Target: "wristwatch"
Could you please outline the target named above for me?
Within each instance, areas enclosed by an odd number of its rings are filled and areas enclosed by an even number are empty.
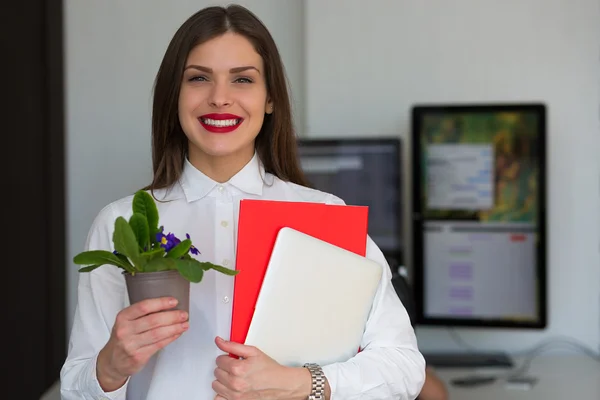
[[[306,400],[325,400],[325,393],[326,379],[322,369],[318,364],[312,363],[307,363],[303,366],[308,369],[311,375],[312,383],[312,388],[311,393]]]

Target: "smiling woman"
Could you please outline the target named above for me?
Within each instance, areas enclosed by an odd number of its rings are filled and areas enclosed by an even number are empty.
[[[273,107],[267,92],[266,79],[260,71],[264,71],[263,60],[255,50],[251,42],[243,36],[235,33],[227,33],[197,46],[189,53],[180,91],[178,113],[182,129],[188,139],[188,158],[193,165],[217,181],[226,181],[250,161],[254,153],[255,141],[261,129],[266,115],[271,114]],[[226,170],[220,167],[225,159],[231,160]]]
[[[203,172],[220,182],[226,181],[252,157],[255,149],[266,170],[284,180],[303,185],[308,185],[297,161],[296,141],[291,112],[290,98],[282,61],[274,40],[262,22],[245,8],[235,5],[227,8],[209,7],[190,17],[175,34],[167,49],[156,78],[152,120],[154,180],[146,189],[160,189],[169,187],[182,175],[184,154],[189,156],[196,167],[203,163]],[[221,124],[234,125],[240,125],[235,130],[221,129]],[[214,133],[233,133],[226,136],[215,136]],[[222,157],[216,166],[214,156]],[[215,122],[226,118],[228,122]],[[209,156],[204,159],[199,154]]]
[[[77,307],[68,355],[61,374],[61,393],[64,400],[96,398],[139,400],[186,399],[351,399],[366,398],[389,399],[414,399],[419,392],[424,381],[425,365],[407,314],[391,283],[391,271],[382,253],[369,237],[365,255],[382,266],[382,274],[361,343],[362,352],[346,362],[320,366],[309,361],[302,367],[280,365],[258,348],[229,341],[232,313],[233,279],[206,270],[201,282],[190,289],[189,314],[175,309],[176,301],[172,298],[154,298],[129,304],[123,275],[103,265],[80,277]],[[307,187],[296,155],[296,143],[283,64],[271,35],[257,17],[241,6],[205,8],[188,19],[175,34],[167,49],[156,78],[152,120],[153,181],[146,189],[156,197],[161,225],[190,234],[198,251],[194,256],[200,261],[226,265],[234,264],[240,200],[249,199],[344,204],[340,198]],[[99,212],[89,232],[86,250],[113,251],[113,221],[120,217],[130,219],[132,200],[130,196],[111,203]]]

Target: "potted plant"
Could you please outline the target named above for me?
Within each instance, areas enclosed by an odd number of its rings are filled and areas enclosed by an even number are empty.
[[[78,272],[90,272],[103,265],[112,265],[122,269],[125,277],[130,304],[149,298],[172,296],[178,300],[177,308],[189,312],[189,301],[190,283],[200,283],[205,271],[212,269],[230,276],[235,276],[239,272],[208,262],[201,262],[191,257],[200,253],[192,243],[190,236],[186,233],[186,239],[181,240],[172,233],[165,234],[163,226],[159,226],[159,213],[153,198],[147,191],[140,190],[134,194],[132,206],[133,213],[128,222],[123,216],[116,219],[113,236],[114,251],[98,250],[85,251],[75,256],[73,260],[75,264],[84,265]]]

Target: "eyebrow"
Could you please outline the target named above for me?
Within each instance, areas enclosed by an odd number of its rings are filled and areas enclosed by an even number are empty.
[[[243,72],[249,70],[256,70],[260,75],[260,71],[256,67],[252,66],[242,66],[240,67],[236,67],[229,70],[230,73],[238,73]],[[198,65],[192,65],[194,64],[186,66],[185,70],[191,69],[195,69],[206,73],[213,73],[212,69],[207,67]]]

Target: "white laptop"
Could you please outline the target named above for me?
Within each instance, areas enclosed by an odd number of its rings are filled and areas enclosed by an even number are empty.
[[[282,365],[291,366],[300,366],[307,362],[315,362],[321,365],[345,361],[357,354],[376,291],[382,274],[382,266],[366,258],[290,228],[285,227],[279,231],[258,298],[245,343],[257,347]]]

